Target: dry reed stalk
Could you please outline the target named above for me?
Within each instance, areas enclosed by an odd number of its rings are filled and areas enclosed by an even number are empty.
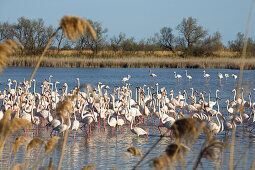
[[[41,145],[40,149],[36,158],[35,162],[37,162],[38,158],[39,158],[42,147],[42,145],[45,145],[46,143],[45,141],[37,137],[37,138],[32,139],[29,143],[27,147],[27,153],[29,153],[31,149],[38,147]],[[26,165],[26,169],[28,168],[29,164],[29,160],[28,158]],[[33,170],[35,167],[35,163],[32,168]]]
[[[10,115],[14,112],[12,111],[14,110],[10,109],[6,111],[3,118],[0,121],[0,154],[1,154],[6,141],[9,135],[10,134],[18,130],[29,127],[31,124],[31,123],[23,119],[15,118],[12,120],[10,119]]]
[[[165,132],[164,134],[160,136],[160,137],[152,146],[145,154],[136,164],[132,169],[135,170],[148,155],[159,143],[163,138],[166,134]]]
[[[144,157],[142,155],[142,153],[138,148],[134,147],[130,147],[126,150],[132,154],[132,155],[138,157],[136,156],[140,156],[140,158]]]
[[[81,169],[84,170],[92,170],[96,169],[96,165],[88,165],[86,166],[85,166]]]
[[[39,58],[37,63],[29,80],[29,84],[30,84],[36,72],[39,67],[41,62],[53,39],[59,30],[62,29],[68,39],[70,39],[74,41],[76,40],[83,35],[85,35],[87,32],[88,31],[96,42],[97,37],[95,32],[92,26],[84,19],[73,16],[65,16],[61,19],[60,23],[60,27],[54,32],[46,46],[43,52]]]
[[[63,143],[62,145],[60,158],[58,166],[58,168],[56,169],[60,170],[61,168],[63,158],[65,149],[65,145],[68,138],[68,129],[65,131]]]
[[[160,156],[156,158],[155,157],[152,161],[152,164],[150,165],[151,167],[156,169],[158,170],[165,169],[169,166],[171,166],[171,159],[166,155],[164,154]]]
[[[44,161],[44,160],[55,147],[57,143],[58,145],[58,140],[61,138],[57,136],[55,136],[49,140],[45,146],[45,154],[39,161],[38,157],[39,159],[39,155],[38,155],[36,160],[35,161],[35,162],[32,167],[32,169],[36,168],[40,163],[40,162]],[[53,163],[52,161],[52,157],[50,160],[49,168],[51,165],[51,168]],[[40,152],[42,148],[41,148],[39,152],[40,154]]]
[[[81,35],[85,35],[87,32],[87,31],[91,34],[92,38],[96,41],[97,40],[97,36],[96,33],[93,28],[89,23],[89,22],[82,18],[81,18],[74,16],[65,16],[61,19],[60,24],[60,26],[63,31],[64,32],[66,37],[74,42],[75,41],[80,38]]]
[[[20,136],[16,138],[14,143],[13,144],[12,148],[12,152],[16,153],[21,145],[23,145],[26,140],[26,137],[22,136]]]
[[[50,139],[47,143],[45,147],[45,152],[47,153],[51,152],[55,147],[57,143],[58,145],[58,140],[61,138],[57,136],[54,136],[54,137]]]
[[[244,43],[242,51],[240,67],[239,78],[237,88],[237,98],[240,97],[240,90],[242,86],[242,79],[243,73],[245,62],[246,53],[248,41],[248,35],[250,27],[252,15],[253,9],[255,4],[255,0],[253,0],[250,7],[249,13],[248,20],[245,33],[244,39]],[[234,152],[235,136],[236,132],[236,128],[235,127],[232,131],[230,147],[230,152],[228,168],[230,170],[234,169],[233,168]],[[234,120],[237,115],[237,112],[235,112],[234,115]]]
[[[67,97],[64,101],[59,104],[57,109],[56,112],[56,116],[63,117],[63,118],[67,118],[69,115],[70,114],[74,112],[74,109],[73,102],[77,97],[78,96],[74,95],[70,97]]]
[[[195,163],[193,167],[193,170],[197,169],[198,165],[202,163],[201,162],[202,158],[205,158],[209,160],[209,159],[213,160],[216,159],[217,154],[214,152],[218,150],[218,151],[222,152],[225,147],[227,146],[226,143],[222,142],[215,138],[212,138],[212,139],[206,142],[204,146],[201,150]]]
[[[165,151],[166,151],[166,155],[172,160],[176,158],[177,158],[178,161],[183,161],[184,159],[183,157],[183,153],[186,153],[186,150],[190,150],[190,148],[183,144],[180,143],[176,144],[178,143],[173,143],[169,145],[168,145]]]
[[[174,136],[175,136],[177,141],[181,143],[180,141],[182,137],[185,141],[191,144],[193,143],[204,128],[205,127],[205,123],[203,122],[201,122],[191,118],[184,118],[176,121],[175,122],[171,128],[173,131]]]
[[[29,143],[27,147],[27,152],[28,152],[32,149],[38,147],[42,144],[44,145],[47,143],[45,141],[37,137],[37,138],[32,139]]]
[[[13,170],[23,170],[25,168],[25,164],[23,163],[19,163],[15,165],[12,169]]]
[[[7,56],[13,54],[14,52],[20,48],[23,48],[23,46],[19,41],[13,40],[5,40],[4,42],[0,44],[0,73],[2,72],[2,68],[6,66],[7,64],[7,60],[8,60]]]

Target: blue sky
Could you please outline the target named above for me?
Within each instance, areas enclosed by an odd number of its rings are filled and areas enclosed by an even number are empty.
[[[201,25],[208,30],[210,34],[218,31],[221,33],[223,43],[226,44],[228,40],[235,40],[237,32],[245,33],[249,10],[252,0],[89,0],[33,0],[1,0],[2,2],[0,8],[0,22],[9,21],[11,24],[17,22],[17,18],[24,16],[24,17],[32,19],[43,18],[46,25],[58,26],[58,21],[65,15],[74,15],[80,17],[84,17],[101,23],[103,27],[108,29],[108,36],[118,35],[121,31],[129,37],[133,36],[138,41],[142,39],[151,37],[163,27],[165,26],[173,28],[175,36],[179,34],[175,29],[177,25],[181,22],[184,17],[187,18],[190,16],[197,19],[199,25]],[[253,11],[252,22],[249,36],[255,39],[255,16]]]

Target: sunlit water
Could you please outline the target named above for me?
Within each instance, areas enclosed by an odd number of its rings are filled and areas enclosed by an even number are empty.
[[[153,86],[156,82],[159,83],[159,88],[165,87],[167,91],[174,90],[175,97],[179,91],[187,90],[189,96],[191,93],[191,87],[198,91],[211,91],[211,100],[215,101],[215,90],[219,88],[220,105],[220,109],[223,114],[227,115],[225,100],[228,99],[233,100],[233,95],[232,91],[237,85],[238,81],[230,77],[226,80],[225,78],[219,83],[217,72],[232,74],[239,74],[239,70],[217,69],[207,69],[206,72],[212,76],[207,83],[203,75],[203,70],[199,69],[188,69],[188,74],[194,78],[190,81],[186,79],[184,69],[151,69],[158,77],[155,79],[149,76],[149,69],[109,69],[105,68],[99,69],[39,68],[35,76],[36,82],[36,91],[41,92],[40,84],[46,79],[48,80],[50,73],[53,77],[52,82],[59,81],[60,83],[59,87],[60,89],[65,81],[72,90],[77,84],[76,77],[80,78],[81,85],[91,84],[95,87],[99,81],[107,85],[113,90],[114,86],[123,86],[121,79],[129,74],[132,76],[128,82],[132,84],[131,88],[134,92],[135,87],[144,85]],[[157,127],[149,121],[148,125],[141,125],[149,134],[148,138],[144,137],[138,137],[129,132],[129,125],[115,129],[113,134],[109,126],[104,130],[102,127],[92,126],[92,133],[89,138],[80,130],[77,132],[75,142],[73,138],[75,132],[70,132],[66,146],[62,165],[62,169],[80,169],[85,166],[90,165],[95,165],[99,169],[130,169],[137,163],[140,158],[129,155],[126,151],[128,147],[133,146],[139,148],[144,155],[159,138],[160,134]],[[238,126],[235,143],[235,151],[234,162],[238,169],[249,168],[252,164],[254,158],[255,148],[255,139],[253,134],[246,133],[243,126]],[[9,139],[3,153],[0,167],[5,169],[6,160],[14,160],[13,165],[17,163],[26,162],[29,158],[31,167],[40,152],[40,160],[44,154],[44,150],[34,149],[27,156],[25,146],[21,147],[15,158],[9,158],[11,144],[17,136],[24,135],[24,131],[20,131],[12,135]],[[7,78],[14,79],[20,82],[24,80],[28,80],[33,70],[29,68],[6,68],[0,77],[0,90],[7,88]],[[175,164],[177,167],[191,169],[205,140],[205,136],[201,135],[185,157],[185,162]],[[164,153],[166,146],[174,140],[168,137],[164,137],[160,143],[155,147],[139,167],[139,169],[148,169],[152,159]],[[254,103],[255,97],[254,85],[255,79],[255,71],[251,70],[245,70],[243,76],[243,87],[245,87],[245,93],[244,98],[248,101],[248,92],[252,91],[252,100]],[[53,157],[54,166],[58,165],[61,148],[59,147],[49,155],[46,159],[42,161],[41,165],[48,165],[49,157]],[[45,129],[40,127],[38,136],[45,140],[50,140],[50,129]],[[222,159],[224,168],[228,167],[229,149],[226,149]],[[202,167],[212,169],[215,165],[213,161],[209,161],[202,159]],[[29,133],[27,143],[36,136],[36,131],[31,129]],[[179,83],[174,77],[174,70],[178,74],[183,76]],[[217,136],[223,140],[225,136],[225,131]],[[208,92],[205,96],[207,101]]]

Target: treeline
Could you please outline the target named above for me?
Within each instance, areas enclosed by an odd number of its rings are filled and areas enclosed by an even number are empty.
[[[128,37],[122,32],[112,37],[108,37],[107,34],[108,30],[102,26],[102,24],[96,21],[88,20],[97,33],[98,38],[95,42],[89,34],[82,37],[76,42],[71,42],[66,39],[62,32],[58,33],[52,43],[50,49],[55,52],[54,55],[59,55],[60,50],[75,50],[78,56],[80,54],[85,54],[81,51],[88,50],[92,51],[92,56],[96,56],[99,52],[106,51],[112,51],[111,55],[121,56],[130,54],[132,55],[142,51],[146,54],[153,54],[157,51],[171,51],[173,55],[185,57],[188,56],[214,56],[219,51],[230,51],[234,52],[235,56],[239,56],[242,50],[244,39],[244,34],[238,32],[235,40],[230,40],[227,46],[224,46],[221,39],[221,35],[218,31],[209,36],[207,29],[198,24],[197,19],[191,17],[185,18],[174,28],[178,31],[178,35],[173,35],[173,28],[169,27],[164,27],[152,36],[152,37],[138,41],[133,37]],[[54,31],[57,29],[50,25],[50,26],[45,25],[43,19],[30,19],[22,17],[17,19],[17,23],[0,22],[0,41],[7,39],[15,39],[21,42],[24,46],[23,55],[37,55],[42,52],[43,49],[46,45]],[[249,56],[254,56],[255,52],[255,41],[251,38],[249,38],[247,51]]]

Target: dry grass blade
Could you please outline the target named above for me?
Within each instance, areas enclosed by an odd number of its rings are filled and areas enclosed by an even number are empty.
[[[23,48],[23,46],[19,41],[13,40],[5,40],[4,42],[0,44],[0,72],[2,71],[2,67],[5,67],[7,63],[7,56],[10,55],[20,48]]]
[[[55,147],[55,145],[59,142],[57,141],[61,138],[57,136],[54,136],[54,137],[50,139],[47,143],[45,147],[45,152],[48,153],[52,151]]]
[[[21,145],[23,145],[26,140],[26,137],[22,136],[18,136],[20,137],[17,137],[13,144],[12,151],[12,152],[16,153]]]
[[[134,156],[137,156],[135,157],[140,156],[142,159],[143,156],[141,152],[138,148],[134,147],[130,147],[126,150],[129,152]]]
[[[97,38],[96,33],[93,28],[89,23],[89,22],[82,18],[77,17],[73,16],[65,16],[61,19],[60,24],[60,26],[63,31],[64,32],[66,37],[74,42],[75,41],[80,38],[81,35],[85,35],[87,32],[88,31],[91,35],[94,40],[98,39]]]
[[[152,160],[152,164],[150,165],[152,168],[159,169],[164,169],[169,166],[171,165],[171,161],[169,157],[166,155],[162,155],[159,157],[155,158]]]
[[[34,138],[34,139],[30,141],[27,147],[27,151],[30,151],[32,149],[40,146],[40,144],[46,144],[45,141],[39,138]]]
[[[19,163],[15,165],[12,169],[13,170],[23,170],[25,168],[25,164],[23,163]]]
[[[86,166],[85,166],[81,169],[84,170],[92,170],[96,169],[96,165],[88,165]]]

